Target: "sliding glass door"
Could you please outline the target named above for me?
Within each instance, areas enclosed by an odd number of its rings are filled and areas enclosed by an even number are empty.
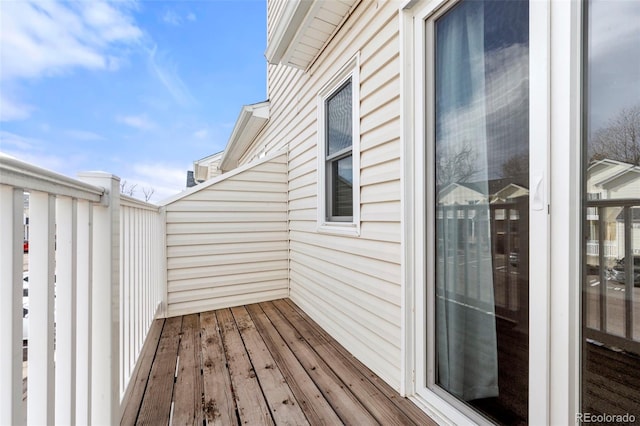
[[[591,0],[587,2],[583,22],[585,42],[584,56],[583,129],[583,241],[582,264],[583,268],[582,291],[582,412],[597,416],[605,422],[629,422],[629,414],[640,420],[640,2]]]
[[[435,277],[431,295],[435,310],[434,329],[435,351],[433,389],[440,389],[497,422],[512,424],[525,423],[528,417],[528,369],[529,162],[529,6],[527,1],[478,1],[462,0],[433,18],[429,25],[427,49],[433,56],[433,116],[428,116],[427,121],[433,120],[433,146],[434,199],[426,201],[434,203],[434,234]]]

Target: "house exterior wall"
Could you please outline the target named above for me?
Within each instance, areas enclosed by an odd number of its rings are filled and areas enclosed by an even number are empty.
[[[223,152],[221,152],[200,160],[194,161],[194,176],[195,180],[199,183],[215,177],[219,176],[222,172],[220,168],[220,164],[222,157]]]
[[[286,297],[288,293],[287,158],[285,153],[273,158],[267,158],[254,166],[227,174],[175,201],[166,206],[168,317]]]
[[[220,158],[219,158],[214,161],[206,165],[207,169],[206,181],[207,180],[218,176],[222,173],[219,167],[220,162]]]
[[[400,388],[401,342],[401,222],[400,142],[399,31],[398,7],[397,3],[362,1],[307,72],[283,65],[268,65],[268,87],[271,106],[269,122],[241,159],[241,163],[251,162],[263,153],[286,147],[289,155],[288,170],[288,225],[290,245],[290,298],[352,353],[396,389]],[[317,171],[318,94],[345,64],[358,53],[360,66],[360,169],[361,229],[358,238],[318,232],[317,213],[318,200]],[[268,34],[270,34],[282,7],[282,1],[268,1]]]

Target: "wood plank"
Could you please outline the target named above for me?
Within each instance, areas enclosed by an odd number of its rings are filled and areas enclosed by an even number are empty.
[[[284,300],[273,301],[274,305],[296,330],[316,352],[331,368],[335,372],[373,416],[384,425],[403,425],[412,423],[410,419],[396,406],[386,396],[343,356],[337,352],[328,339],[321,335]]]
[[[137,363],[130,379],[132,388],[125,402],[123,412],[121,419],[121,425],[131,425],[135,424],[142,402],[149,378],[153,363],[159,343],[161,334],[165,321],[164,319],[157,319],[152,324],[146,338]]]
[[[220,334],[220,330],[216,316],[212,310],[200,314],[203,379],[204,405],[204,415],[208,424],[219,425],[238,425],[238,420],[236,414],[236,408],[222,340]]]
[[[296,399],[279,369],[276,368],[275,362],[254,324],[245,307],[237,307],[231,309],[251,362],[274,420],[278,424],[309,425]]]
[[[178,364],[176,380],[174,387],[174,407],[172,421],[172,425],[203,425],[203,387],[201,371],[201,348],[199,318],[197,314],[183,316],[181,336],[178,355]]]
[[[220,326],[227,361],[240,421],[244,424],[274,424],[273,420],[250,361],[230,310],[225,308],[215,312]]]
[[[166,320],[151,371],[146,391],[142,402],[140,412],[136,424],[145,425],[153,425],[168,424],[170,416],[177,356],[182,322],[182,317],[174,317]]]
[[[362,372],[368,379],[372,383],[388,398],[398,407],[416,424],[427,425],[437,425],[430,417],[414,404],[410,401],[402,397],[390,386],[352,355],[341,345],[336,341],[292,301],[289,299],[283,299],[287,304],[313,327],[318,334],[328,340],[333,347],[358,370]]]
[[[311,424],[341,425],[342,422],[316,385],[277,331],[259,305],[253,304],[246,307],[256,327],[270,351],[273,358],[280,371],[287,381],[300,406]]]
[[[260,306],[288,345],[299,361],[304,367],[343,422],[350,424],[377,424],[375,419],[324,361],[295,330],[274,306],[271,302],[262,302]]]

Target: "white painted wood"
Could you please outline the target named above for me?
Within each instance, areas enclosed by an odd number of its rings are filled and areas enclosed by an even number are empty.
[[[119,360],[120,331],[119,266],[120,244],[119,178],[109,174],[100,172],[80,173],[80,180],[105,188],[109,205],[94,205],[93,214],[92,275],[92,350],[91,403],[91,422],[97,424],[116,424],[120,419]]]
[[[121,308],[120,315],[120,379],[119,394],[122,401],[126,399],[131,387],[130,380],[151,325],[163,303],[164,293],[160,290],[165,286],[161,283],[163,263],[162,259],[164,240],[161,225],[163,217],[158,207],[130,199],[125,199],[120,206],[120,225],[121,245],[119,253],[121,290],[120,297]]]
[[[76,421],[76,349],[77,302],[76,298],[77,270],[77,201],[68,197],[58,197],[56,205],[56,324],[55,345],[56,355],[55,378],[55,418],[56,424],[75,425]]]
[[[581,327],[582,321],[580,309],[581,297],[581,227],[584,219],[581,214],[581,127],[582,103],[587,101],[582,96],[582,85],[581,54],[584,41],[581,14],[585,4],[581,2],[552,2],[550,6],[550,59],[551,71],[549,77],[550,90],[549,94],[550,132],[548,147],[550,160],[546,163],[549,171],[550,231],[547,235],[547,245],[549,249],[549,311],[550,317],[549,342],[548,420],[550,424],[573,423],[580,409],[580,377]],[[530,423],[534,423],[537,419],[531,408]]]
[[[54,245],[55,241],[55,197],[45,192],[31,191],[29,199],[30,235],[29,262],[29,343],[28,351],[29,371],[28,401],[35,402],[28,405],[27,420],[30,425],[53,424],[55,420],[54,345],[55,273]]]
[[[0,299],[0,424],[15,425],[24,423],[22,407],[22,268],[22,251],[21,247],[23,236],[22,224],[23,212],[23,190],[2,184],[0,188],[0,232],[3,237],[0,240]]]
[[[78,201],[77,212],[77,290],[76,294],[77,308],[76,348],[77,352],[76,359],[76,423],[81,424],[91,424],[91,387],[92,365],[91,352],[92,342],[92,274],[93,224],[93,204],[85,201]]]
[[[530,209],[530,229],[537,232],[530,232],[529,241],[531,253],[541,253],[537,256],[530,256],[529,280],[530,286],[529,301],[530,305],[529,364],[530,373],[529,384],[529,421],[533,424],[549,424],[549,391],[550,377],[549,364],[550,346],[549,331],[551,326],[550,307],[550,259],[549,232],[550,222],[548,210],[544,208],[540,210]],[[552,100],[549,95],[551,58],[550,53],[551,9],[550,4],[541,2],[532,2],[530,9],[530,24],[532,29],[530,43],[530,176],[532,185],[541,178],[540,193],[544,206],[549,204],[549,141],[551,121],[550,108]],[[532,190],[530,205],[535,195]]]
[[[115,424],[119,421],[121,397],[125,396],[130,380],[130,376],[151,323],[160,310],[164,293],[164,250],[163,219],[157,206],[124,197],[122,204],[130,220],[121,224],[118,179],[108,174],[92,172],[81,175],[85,182],[75,180],[2,156],[0,163],[1,201],[0,224],[4,238],[0,244],[2,255],[2,292],[8,296],[1,299],[3,313],[7,313],[0,326],[2,365],[2,423],[19,424],[23,423],[21,329],[20,302],[22,291],[22,257],[23,187],[30,192],[29,314],[28,419],[29,424]],[[125,289],[136,288],[134,304],[120,293],[121,282]],[[130,257],[120,250],[120,235],[127,233]]]
[[[167,315],[172,316],[267,300],[288,295],[287,265],[288,261],[287,204],[286,200],[287,170],[286,154],[279,153],[220,176],[170,203],[165,205],[166,219]]]
[[[0,183],[9,185],[26,190],[35,190],[48,193],[73,197],[90,200],[95,202],[100,201],[103,190],[100,188],[35,166],[6,156],[0,156],[0,165],[2,169],[0,176]]]

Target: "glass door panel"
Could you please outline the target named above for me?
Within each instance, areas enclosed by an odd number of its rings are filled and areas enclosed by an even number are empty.
[[[613,1],[591,0],[586,5],[584,32],[586,42],[584,69],[585,73],[583,155],[583,217],[582,344],[582,411],[597,415],[620,415],[629,414],[640,418],[640,24],[640,3],[631,1]]]
[[[526,423],[528,415],[528,367],[529,177],[529,4],[525,1],[461,1],[435,19],[433,25],[434,53],[435,193],[435,289],[435,385],[499,423],[511,424]]]

